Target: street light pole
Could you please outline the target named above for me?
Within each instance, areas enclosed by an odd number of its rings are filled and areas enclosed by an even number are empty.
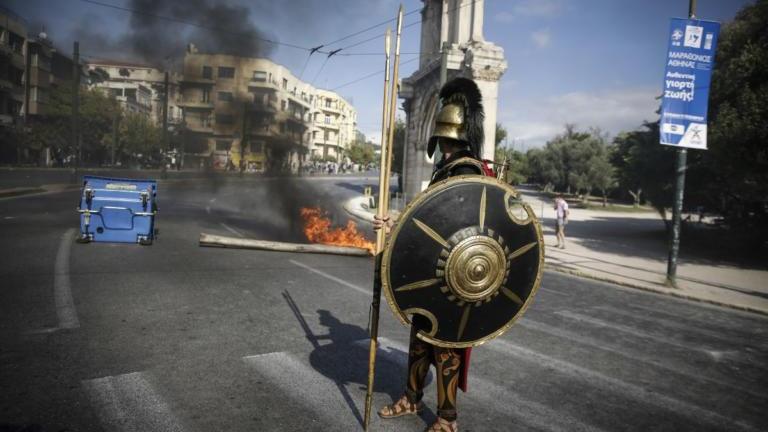
[[[169,88],[169,73],[167,70],[164,75],[163,109],[162,110],[162,125],[163,129],[162,134],[162,153],[161,178],[166,179],[167,175],[166,159],[168,151],[168,110]]]
[[[677,157],[675,169],[676,177],[672,221],[672,227],[670,239],[670,246],[667,270],[667,284],[673,287],[677,286],[676,278],[681,226],[681,215],[683,206],[683,202],[685,182],[685,174],[687,167],[687,148],[679,148],[677,151]],[[695,18],[696,0],[689,0],[689,9],[688,18]]]
[[[79,89],[80,85],[79,50],[79,42],[75,40],[73,48],[73,71],[72,120],[72,141],[75,154],[75,165],[73,173],[73,182],[78,182],[79,170],[81,155],[81,147],[79,127]]]

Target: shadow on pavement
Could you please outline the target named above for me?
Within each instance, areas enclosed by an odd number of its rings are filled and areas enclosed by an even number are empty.
[[[363,425],[363,401],[358,401],[362,405],[358,408],[346,387],[347,383],[359,385],[361,390],[365,390],[367,385],[368,363],[368,334],[366,330],[358,326],[342,322],[328,310],[317,310],[320,324],[328,328],[328,332],[323,335],[315,335],[288,291],[284,291],[283,296],[303,329],[307,338],[314,348],[309,357],[311,366],[318,372],[334,381],[343,398],[361,426]],[[384,359],[385,356],[380,354],[376,363],[376,391],[387,393],[392,400],[399,398],[403,392],[407,371],[399,365]],[[420,416],[425,420],[436,417],[434,412],[425,407],[425,411]],[[390,348],[389,354],[407,358],[406,352]],[[329,341],[321,345],[320,341]],[[372,412],[378,408],[373,407]]]

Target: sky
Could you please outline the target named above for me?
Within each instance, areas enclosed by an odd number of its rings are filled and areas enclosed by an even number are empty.
[[[509,131],[505,145],[521,150],[542,146],[571,123],[581,130],[596,127],[614,137],[618,132],[638,129],[645,120],[656,120],[663,74],[670,17],[687,17],[688,0],[485,0],[484,38],[504,49],[508,67],[499,84],[498,121]],[[380,135],[382,84],[384,63],[383,34],[388,23],[332,44],[337,40],[395,17],[399,3],[395,0],[178,0],[97,0],[101,3],[130,8],[138,4],[168,3],[173,8],[221,4],[233,7],[239,25],[254,25],[261,38],[281,43],[260,42],[262,53],[314,85],[336,91],[352,103],[358,111],[358,129],[376,143]],[[33,35],[43,28],[59,48],[70,53],[73,39],[79,39],[81,52],[90,57],[141,60],[136,52],[120,44],[131,31],[131,20],[143,19],[131,13],[82,0],[2,0],[3,5],[26,19]],[[402,39],[401,78],[411,75],[417,68],[421,0],[403,0],[406,16]],[[199,27],[163,20],[139,43],[147,50],[165,39],[185,43],[200,37]],[[697,0],[697,18],[727,23],[749,0]],[[161,10],[162,15],[210,26],[213,14],[197,16],[185,9],[175,14]],[[307,49],[321,45],[325,51],[344,48],[331,58],[324,54],[309,55]],[[183,56],[183,47],[168,54],[179,61]]]

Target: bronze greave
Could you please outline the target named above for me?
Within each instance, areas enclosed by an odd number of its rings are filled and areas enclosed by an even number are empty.
[[[410,340],[408,366],[408,373],[406,389],[406,395],[410,403],[417,403],[423,398],[423,390],[431,361],[432,353],[432,346],[416,337],[417,330],[412,325]]]
[[[438,416],[447,421],[455,421],[457,417],[456,401],[461,362],[461,357],[456,349],[434,346],[433,349],[435,359],[438,396]]]

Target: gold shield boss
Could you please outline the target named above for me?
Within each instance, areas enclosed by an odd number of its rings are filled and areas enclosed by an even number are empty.
[[[452,177],[431,187],[415,198],[406,208],[393,229],[384,250],[381,267],[382,286],[388,303],[403,325],[410,325],[413,315],[422,315],[431,326],[418,330],[417,337],[438,346],[458,348],[477,346],[506,332],[530,305],[540,284],[543,267],[544,249],[541,227],[530,206],[521,201],[513,187],[494,178],[473,175]]]

